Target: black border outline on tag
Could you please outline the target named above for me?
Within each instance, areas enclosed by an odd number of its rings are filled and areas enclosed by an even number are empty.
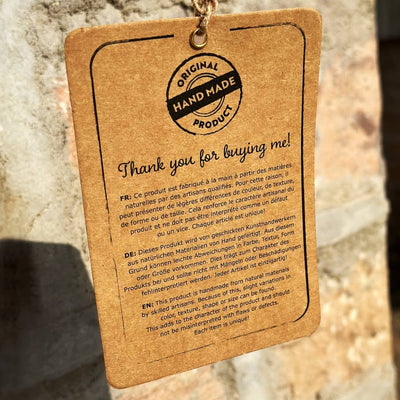
[[[253,334],[269,330],[291,323],[295,323],[305,316],[309,308],[310,302],[308,268],[307,247],[307,243],[305,221],[305,206],[304,183],[304,102],[305,76],[306,40],[304,32],[299,26],[291,22],[281,23],[230,28],[229,32],[254,29],[267,28],[281,26],[292,26],[300,32],[303,38],[302,92],[301,121],[301,179],[303,231],[303,244],[305,268],[305,275],[307,298],[307,304],[305,310],[296,320],[284,322],[283,324],[272,326],[232,337],[224,340],[233,340]],[[111,45],[161,39],[174,38],[173,34],[168,35],[156,36],[141,38],[129,39],[112,41],[104,43],[95,50],[91,58],[89,67],[92,91],[92,96],[96,126],[97,137],[99,145],[99,152],[101,163],[101,168],[106,204],[106,208],[108,215],[108,225],[111,247],[113,247],[113,241],[111,232],[110,213],[106,186],[104,169],[99,126],[95,93],[93,70],[92,68],[94,60],[99,51],[105,47]],[[120,306],[123,334],[126,340],[125,327],[122,306],[117,267],[114,256],[112,256],[113,260],[116,277],[116,281]],[[187,350],[157,359],[138,364],[154,363],[166,359],[182,354],[202,349],[218,343],[211,343],[197,348]]]

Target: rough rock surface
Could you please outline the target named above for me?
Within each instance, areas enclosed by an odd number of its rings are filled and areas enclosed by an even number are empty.
[[[323,44],[317,129],[316,195],[322,318],[320,328],[312,337],[246,355],[126,390],[112,389],[106,384],[93,295],[78,173],[63,54],[64,39],[71,30],[79,27],[138,20],[189,16],[192,12],[190,0],[1,0],[0,5],[0,89],[2,96],[0,107],[0,244],[1,259],[0,281],[2,328],[0,332],[0,394],[6,399],[104,399],[257,400],[262,399],[331,400],[395,400],[387,284],[386,251],[386,220],[388,208],[383,189],[384,175],[379,132],[380,100],[377,68],[373,1],[283,0],[220,0],[219,13],[226,13],[303,6],[318,8],[323,18]]]

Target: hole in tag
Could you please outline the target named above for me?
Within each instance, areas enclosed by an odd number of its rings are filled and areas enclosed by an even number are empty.
[[[204,31],[200,28],[197,28],[191,33],[190,38],[190,45],[195,49],[202,49],[207,44],[208,40],[208,35],[206,31]]]

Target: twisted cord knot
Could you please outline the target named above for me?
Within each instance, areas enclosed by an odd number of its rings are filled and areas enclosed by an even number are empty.
[[[200,17],[199,27],[204,34],[207,30],[208,26],[212,13],[216,11],[218,7],[218,0],[192,0],[192,4],[195,11],[195,15]]]

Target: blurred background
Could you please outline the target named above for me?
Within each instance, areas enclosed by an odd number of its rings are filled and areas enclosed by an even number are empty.
[[[69,32],[80,27],[152,19],[193,16],[190,0],[0,0],[0,275],[0,398],[10,400],[28,399],[37,400],[154,400],[396,400],[396,363],[400,368],[400,284],[398,267],[400,258],[400,171],[400,0],[335,0],[220,0],[218,14],[283,8],[310,7],[320,10],[323,20],[323,37],[316,139],[316,194],[318,258],[322,315],[320,328],[313,336],[124,390],[111,389],[106,382],[91,278],[72,122],[64,61],[64,39]]]
[[[393,344],[395,365],[400,371],[400,247],[400,230],[397,225],[400,221],[400,163],[399,159],[400,151],[400,26],[398,22],[400,15],[400,1],[380,0],[377,4],[377,19],[379,47],[379,61],[382,96],[382,105],[381,130],[383,150],[383,154],[386,164],[386,194],[390,203],[390,212],[388,222],[388,261],[390,276],[390,297],[392,309]],[[400,376],[398,371],[397,376],[397,395],[400,396]]]

